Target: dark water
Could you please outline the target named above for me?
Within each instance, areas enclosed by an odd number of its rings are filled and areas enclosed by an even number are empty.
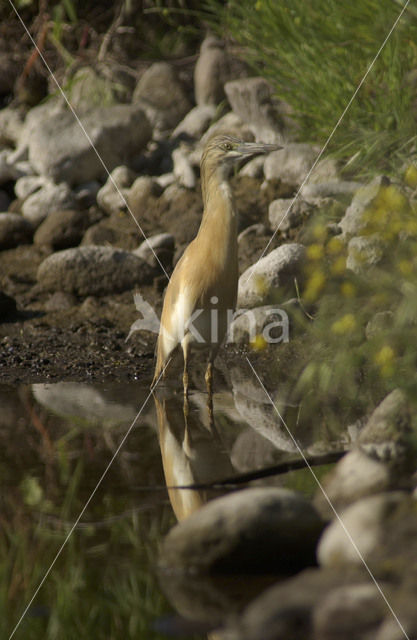
[[[196,599],[197,586],[183,579],[178,584],[157,572],[158,544],[178,519],[184,519],[210,498],[228,490],[217,486],[217,481],[273,465],[297,456],[297,449],[259,385],[238,371],[232,373],[232,389],[214,394],[216,435],[209,430],[205,393],[191,393],[188,430],[185,434],[181,394],[166,390],[159,394],[159,401],[149,396],[148,385],[135,384],[106,386],[74,383],[14,387],[0,386],[0,472],[1,476],[0,585],[2,609],[0,619],[1,638],[8,638],[26,611],[13,637],[17,639],[87,639],[205,637],[214,619],[218,621],[230,611],[236,611],[268,584],[269,577],[255,581],[234,577],[206,581],[198,593],[210,595]],[[291,424],[306,455],[344,447],[349,437],[344,433],[332,438],[303,425],[299,407],[286,406],[281,401],[280,410]],[[316,489],[308,471],[302,470],[263,479],[264,484],[295,488],[311,495]],[[196,484],[208,486],[203,490],[180,490],[173,487]],[[217,611],[211,610],[217,597]]]

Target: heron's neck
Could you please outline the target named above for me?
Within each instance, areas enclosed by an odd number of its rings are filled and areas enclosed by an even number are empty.
[[[222,175],[221,171],[214,171],[203,177],[202,187],[204,210],[200,229],[204,228],[205,235],[211,229],[222,229],[225,235],[236,234],[237,230],[236,212],[232,192],[226,176]]]

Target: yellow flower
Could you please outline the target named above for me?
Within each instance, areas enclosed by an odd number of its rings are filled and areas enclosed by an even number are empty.
[[[326,249],[328,253],[332,255],[335,255],[339,254],[343,250],[344,246],[341,240],[337,237],[332,237],[327,244]]]
[[[352,298],[355,296],[356,292],[356,288],[351,282],[347,281],[342,283],[341,288],[341,292],[344,297],[348,298]]]
[[[307,301],[311,302],[315,301],[321,292],[324,287],[326,280],[325,274],[320,270],[315,270],[310,277],[308,281],[305,289],[304,296]]]
[[[402,260],[398,263],[398,268],[401,273],[405,276],[410,276],[413,271],[413,264],[411,260],[404,260],[406,259]]]
[[[341,335],[348,334],[354,331],[356,327],[356,319],[352,313],[347,313],[332,324],[331,329],[332,332],[337,335]]]
[[[322,224],[316,224],[313,229],[312,233],[314,238],[318,241],[324,241],[327,237],[327,232],[328,234],[326,227]]]
[[[408,200],[402,192],[394,185],[389,185],[389,186],[381,188],[380,192],[378,195],[378,199],[382,203],[389,209],[392,211],[401,211],[407,208],[408,204]]]
[[[257,334],[254,339],[250,341],[250,347],[255,351],[260,351],[264,350],[267,346],[267,342],[262,334]]]
[[[406,170],[404,176],[404,180],[408,187],[415,188],[417,187],[417,168],[415,164],[411,164]]]
[[[334,275],[338,275],[343,274],[346,268],[346,260],[344,256],[339,256],[333,263],[331,267],[331,271]]]
[[[374,359],[376,364],[380,367],[380,372],[382,376],[387,377],[391,376],[394,371],[394,363],[395,353],[391,346],[385,344],[376,354]]]
[[[311,245],[307,247],[307,257],[311,260],[319,260],[323,257],[324,253],[324,249],[322,245],[317,243],[315,244],[311,244]]]

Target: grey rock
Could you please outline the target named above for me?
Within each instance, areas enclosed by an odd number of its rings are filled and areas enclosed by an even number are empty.
[[[186,136],[192,138],[199,139],[208,128],[216,115],[216,109],[213,105],[207,104],[200,104],[189,111],[181,122],[177,125],[172,134],[172,137]]]
[[[269,206],[268,215],[270,224],[273,231],[279,230],[284,232],[300,224],[302,220],[311,214],[315,207],[302,200],[290,198],[291,199],[278,199],[271,202]]]
[[[174,150],[172,154],[173,164],[174,164],[173,171],[175,177],[178,183],[188,189],[194,189],[196,185],[197,180],[187,152],[184,148],[180,147]]]
[[[366,225],[363,214],[372,203],[382,187],[388,186],[390,182],[388,178],[384,176],[378,176],[369,183],[359,188],[355,194],[350,205],[347,209],[345,214],[339,224],[342,229],[343,235],[348,239],[354,236],[358,236],[362,232]]]
[[[284,146],[284,148],[269,154],[266,158],[264,168],[265,178],[268,180],[280,180],[295,187],[300,187],[306,179],[316,159],[319,152],[319,148],[305,143],[291,143]],[[309,179],[309,183],[313,183],[327,181],[337,176],[337,171],[335,163],[330,159],[326,159],[318,162],[313,173]]]
[[[362,565],[363,560],[367,561],[384,536],[384,528],[387,521],[396,509],[403,501],[406,494],[399,492],[392,492],[364,498],[342,511],[340,515],[341,521],[337,518],[326,528],[319,543],[317,554],[320,565],[326,567],[335,567],[349,564]]]
[[[22,176],[26,174],[29,169],[26,163],[19,163],[11,162],[10,158],[11,154],[9,150],[0,151],[0,185],[4,184],[7,182],[16,180]]]
[[[31,242],[33,234],[33,228],[31,224],[20,215],[13,213],[0,213],[0,248],[1,250],[15,247],[21,244],[26,244]]]
[[[166,270],[172,268],[173,259],[175,247],[175,241],[174,236],[168,233],[162,233],[150,237],[143,241],[141,244],[133,253],[144,260],[159,273],[161,269],[161,265]]]
[[[238,308],[245,309],[267,304],[273,302],[278,288],[292,287],[294,278],[300,278],[305,256],[305,248],[302,244],[293,243],[282,245],[268,254],[246,270],[239,278],[238,295]]]
[[[38,283],[43,289],[53,291],[62,291],[82,296],[95,295],[99,296],[132,288],[137,285],[151,282],[151,269],[146,262],[129,252],[105,246],[83,246],[57,252],[48,257],[40,264],[37,274]]]
[[[332,511],[327,501],[327,497],[336,509],[342,509],[362,498],[388,490],[392,487],[393,481],[391,472],[387,465],[375,459],[359,448],[355,448],[344,456],[335,466],[331,472],[322,480],[325,496],[321,491],[317,491],[315,503],[320,512],[327,516],[332,516]]]
[[[346,581],[346,575],[325,570],[307,569],[293,577],[270,587],[254,600],[239,617],[235,627],[231,626],[231,633],[236,632],[230,637],[242,640],[312,640],[313,637],[322,640],[319,636],[313,636],[313,623],[312,619],[315,606],[334,589]]]
[[[119,69],[114,69],[109,65],[104,66],[95,68],[87,66],[79,68],[75,73],[71,79],[69,93],[68,97],[77,114],[84,113],[97,107],[110,106],[122,102],[127,102],[133,89],[131,76]]]
[[[257,488],[239,491],[211,501],[172,529],[163,541],[160,558],[160,566],[172,569],[249,573],[267,570],[277,570],[281,573],[291,572],[314,562],[315,545],[323,525],[311,504],[301,495],[289,490],[270,488]]]
[[[225,91],[233,112],[237,114],[242,121],[248,123],[256,139],[262,141],[270,143],[282,142],[287,123],[286,118],[289,112],[288,104],[274,98],[272,86],[262,77],[253,77],[234,80],[225,84]]]
[[[289,324],[288,317],[285,311],[281,309],[276,305],[265,305],[254,309],[250,309],[239,315],[234,319],[229,328],[228,341],[237,344],[247,344],[259,336],[263,337],[267,344],[275,344],[289,341]]]
[[[216,134],[229,134],[243,140],[250,140],[253,136],[249,126],[245,123],[233,112],[229,112],[212,124],[203,136],[196,154],[195,164],[199,164],[202,150],[209,138]]]
[[[386,606],[376,585],[369,582],[345,585],[337,587],[329,593],[319,602],[314,611],[313,622],[315,637],[325,640],[350,640],[363,638],[366,633],[374,633],[385,616]]]
[[[161,191],[161,188],[155,179],[148,176],[139,176],[133,183],[128,192],[127,198],[129,209],[135,218],[140,219],[142,216],[148,205],[149,199],[159,196]]]
[[[228,59],[224,47],[224,43],[220,40],[210,35],[204,39],[202,43],[199,56],[196,63],[194,71],[194,86],[195,100],[198,105],[208,105],[217,106],[225,97],[224,88],[224,84],[227,78]]]
[[[51,247],[56,250],[64,249],[78,245],[80,243],[84,233],[90,224],[90,219],[88,212],[77,210],[64,210],[62,211],[54,211],[40,224],[34,236],[34,243],[38,245],[46,245]]]
[[[260,223],[256,223],[249,226],[239,233],[238,238],[238,244],[241,244],[245,238],[250,237],[261,237],[267,235],[267,230],[264,224]]]
[[[141,77],[134,91],[132,101],[143,109],[157,134],[175,128],[192,107],[185,90],[174,69],[171,65],[165,62],[157,62],[150,66]]]
[[[307,200],[315,198],[323,198],[347,196],[351,196],[364,185],[361,183],[352,181],[332,180],[331,181],[315,183],[307,183],[301,188],[300,195]]]
[[[97,202],[100,208],[108,214],[117,213],[118,211],[125,210],[129,194],[128,190],[134,181],[136,176],[127,166],[121,166],[114,169],[109,176],[106,182],[97,194]]]
[[[0,110],[0,145],[7,145],[16,144],[22,132],[24,119],[23,111],[19,108],[9,106]]]
[[[75,197],[70,188],[66,183],[55,184],[49,180],[38,190],[27,197],[21,208],[23,216],[36,228],[52,211],[68,209],[74,209],[76,202]]]
[[[38,126],[31,130],[28,141],[29,147],[29,160],[38,173],[50,177],[56,182],[66,181],[71,184],[79,184],[102,177],[106,172],[104,166],[109,171],[126,162],[139,153],[150,139],[151,133],[150,125],[143,111],[135,105],[118,105],[110,107],[103,107],[90,112],[82,118],[82,124],[90,139],[86,135],[71,113],[59,113],[39,122]]]
[[[386,396],[373,412],[360,434],[357,441],[358,445],[370,455],[385,462],[393,463],[403,459],[407,451],[411,452],[410,439],[412,432],[410,410],[406,396],[400,389],[396,389]]]
[[[378,233],[364,236],[353,237],[349,240],[348,249],[348,254],[346,262],[346,267],[357,274],[361,274],[369,268],[378,264],[383,256],[383,247],[381,239]]]
[[[369,321],[366,327],[365,331],[367,339],[371,339],[384,333],[391,331],[394,325],[394,321],[395,317],[393,312],[389,310],[385,311],[377,312]]]
[[[147,260],[151,257],[153,257],[153,250],[161,249],[165,249],[169,250],[173,252],[175,247],[175,240],[173,235],[169,233],[161,233],[150,237],[143,241],[139,246],[133,253],[142,259]]]
[[[65,106],[62,98],[50,98],[45,102],[32,108],[27,112],[17,143],[16,155],[20,158],[28,158],[29,148],[29,141],[32,134],[36,129],[38,129],[42,122],[46,121],[51,118],[61,115],[69,115],[65,108]]]
[[[259,179],[263,178],[263,170],[265,159],[262,155],[254,158],[245,164],[239,172],[239,176],[246,176]]]
[[[15,187],[14,188],[16,196],[20,199],[25,199],[33,193],[37,191],[41,188],[45,186],[52,184],[48,179],[42,176],[37,176],[31,175],[19,178],[15,183]]]
[[[98,193],[101,187],[100,183],[97,181],[92,181],[85,183],[81,184],[74,188],[74,193],[77,203],[80,208],[88,208],[96,203]]]

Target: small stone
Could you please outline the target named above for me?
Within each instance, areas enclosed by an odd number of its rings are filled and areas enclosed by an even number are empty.
[[[291,199],[278,199],[271,202],[269,206],[268,215],[272,231],[279,230],[283,232],[287,231],[291,228],[298,226],[302,221],[305,218],[311,214],[315,207],[302,200],[295,200]]]
[[[55,184],[49,180],[39,189],[27,197],[21,208],[23,216],[35,227],[39,226],[41,223],[52,211],[68,209],[73,209],[75,206],[75,199],[74,195],[69,187],[66,183]]]
[[[177,125],[172,134],[172,138],[183,136],[198,139],[202,136],[216,116],[216,110],[215,106],[208,104],[200,104],[189,111],[181,122]]]
[[[245,344],[254,343],[260,336],[263,341],[261,345],[265,347],[270,344],[275,344],[289,341],[289,325],[288,316],[284,310],[278,308],[277,305],[266,305],[254,309],[250,309],[239,315],[234,319],[229,328],[228,341],[237,344]]]
[[[121,166],[114,169],[109,176],[106,182],[97,194],[97,203],[101,209],[110,215],[126,209],[126,205],[129,195],[128,190],[134,181],[136,176],[127,166]]]
[[[346,267],[357,274],[361,274],[367,269],[379,263],[383,256],[383,248],[380,236],[377,232],[371,235],[361,236],[351,238],[348,245],[348,255],[346,263]]]
[[[136,219],[140,220],[148,206],[149,201],[161,194],[161,188],[155,179],[148,176],[139,176],[133,183],[128,191],[127,198],[129,209]],[[172,175],[172,181],[175,179]]]
[[[25,199],[43,187],[51,184],[49,180],[42,176],[37,176],[32,175],[28,176],[24,176],[20,178],[15,182],[15,186],[14,188],[16,196],[21,199]]]
[[[395,316],[393,312],[389,310],[376,313],[367,324],[365,332],[368,340],[381,335],[382,334],[390,332],[393,329]]]
[[[194,189],[196,185],[196,176],[195,174],[189,158],[189,154],[182,148],[178,148],[173,151],[172,156],[174,166],[173,171],[175,177],[178,183],[188,189]]]
[[[194,71],[194,86],[195,98],[197,105],[207,105],[216,106],[225,99],[224,84],[227,78],[228,59],[224,49],[224,42],[219,39],[212,36],[208,35],[202,43],[199,56],[196,63]]]
[[[174,68],[166,62],[158,62],[153,64],[143,73],[134,91],[132,101],[143,109],[153,128],[158,133],[175,128],[185,115],[191,110],[192,106],[183,85],[178,78]]]
[[[64,249],[78,245],[80,243],[85,231],[90,225],[90,219],[88,213],[84,211],[74,210],[65,210],[63,211],[54,211],[44,220],[38,228],[34,236],[34,243],[38,245],[44,245],[49,246],[56,250]]]
[[[23,128],[24,113],[23,109],[10,106],[0,109],[0,145],[4,146],[15,145],[18,140]]]
[[[293,287],[295,277],[300,279],[302,275],[302,268],[305,258],[305,248],[302,244],[293,243],[282,245],[268,254],[246,270],[239,278],[238,297],[238,308],[250,308],[270,303],[276,295],[278,289]]]
[[[266,158],[264,167],[264,171],[266,180],[280,180],[285,183],[298,188],[306,178],[317,156],[318,152],[317,148],[305,143],[290,143],[282,149],[270,153]]]
[[[370,556],[383,538],[386,522],[393,514],[396,509],[403,501],[406,494],[399,492],[392,492],[364,498],[347,508],[340,514],[340,518],[333,521],[325,530],[319,543],[317,555],[320,565],[326,567],[336,567],[348,564],[362,565],[364,560],[368,561]]]
[[[376,176],[370,183],[359,188],[356,192],[349,207],[348,207],[344,216],[339,223],[343,234],[348,239],[354,236],[359,236],[367,224],[363,215],[366,210],[372,203],[378,194],[381,188],[387,186],[391,183],[388,178],[384,176]]]
[[[148,260],[153,254],[153,250],[161,249],[165,249],[169,250],[173,252],[175,248],[175,240],[173,235],[169,233],[161,233],[150,237],[142,242],[139,246],[133,253],[144,260]]]
[[[287,118],[289,111],[288,105],[274,97],[273,89],[268,81],[260,77],[237,79],[226,83],[224,88],[228,99],[234,113],[238,115],[241,120],[248,123],[257,140],[270,143],[282,142],[284,132],[288,125]]]
[[[301,187],[300,195],[307,200],[310,200],[316,198],[323,198],[347,196],[352,196],[357,190],[363,186],[363,184],[358,182],[337,180],[333,180],[325,182],[313,183],[309,182]]]
[[[94,295],[98,296],[130,289],[137,285],[148,284],[152,281],[152,270],[146,262],[129,252],[105,246],[85,246],[64,250],[53,254],[47,258],[40,264],[37,274],[38,283],[43,289],[51,291],[62,291],[81,296]]]
[[[162,568],[228,573],[233,572],[245,573],[269,571],[278,571],[285,574],[314,563],[315,545],[323,524],[311,504],[300,494],[281,488],[254,488],[236,492],[211,501],[172,529],[163,541],[159,563]]]
[[[15,213],[0,213],[0,250],[13,248],[22,244],[27,244],[31,242],[33,234],[33,227],[27,220],[20,215]]]

